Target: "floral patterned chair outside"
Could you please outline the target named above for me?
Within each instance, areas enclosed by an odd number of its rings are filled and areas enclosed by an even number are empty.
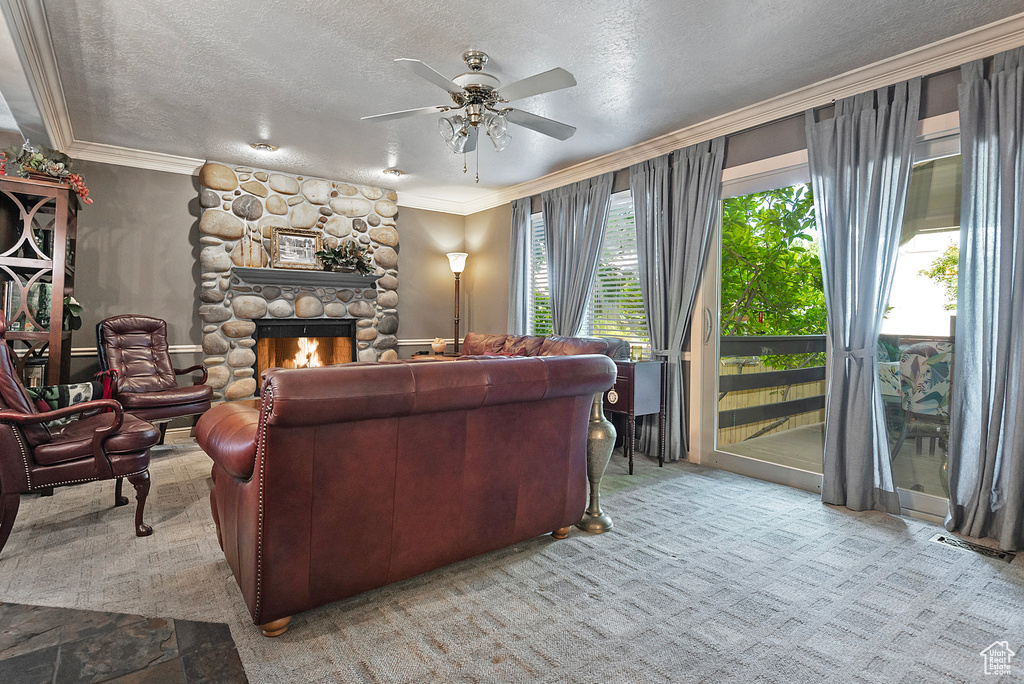
[[[892,453],[897,455],[905,437],[914,437],[917,441],[917,453],[921,454],[923,438],[929,438],[929,454],[934,456],[936,443],[944,450],[948,441],[950,389],[954,352],[952,343],[944,341],[918,342],[903,349],[900,360],[901,390],[906,429]]]

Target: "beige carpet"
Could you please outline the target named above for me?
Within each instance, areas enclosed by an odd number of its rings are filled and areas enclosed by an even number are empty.
[[[1015,681],[1024,676],[1024,664],[1013,663],[1015,678],[983,677],[981,651],[998,639],[1020,653],[1024,636],[1024,576],[1020,559],[1011,565],[928,542],[940,528],[920,521],[832,509],[805,492],[685,464],[658,469],[641,456],[636,477],[628,478],[622,458],[613,458],[606,505],[617,526],[607,535],[590,536],[575,530],[565,542],[545,537],[297,616],[287,634],[277,639],[263,639],[252,625],[217,543],[208,505],[209,459],[193,445],[162,448],[152,461],[153,491],[147,511],[155,535],[139,540],[132,535],[132,507],[111,509],[113,483],[97,483],[58,490],[53,498],[25,498],[12,536],[0,559],[0,600],[228,623],[249,679],[254,682],[868,682]]]

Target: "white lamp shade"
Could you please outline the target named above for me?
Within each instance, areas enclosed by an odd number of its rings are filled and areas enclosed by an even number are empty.
[[[465,264],[468,254],[460,252],[447,253],[447,254],[452,272],[456,274],[461,274],[465,268]]]

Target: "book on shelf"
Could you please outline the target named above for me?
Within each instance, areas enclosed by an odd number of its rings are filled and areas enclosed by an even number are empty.
[[[29,290],[27,300],[27,308],[30,316],[19,315],[21,286],[17,285],[12,281],[8,280],[3,283],[3,306],[7,321],[8,330],[14,332],[27,332],[44,331],[49,330],[52,295],[53,287],[51,283],[41,282],[34,283]]]

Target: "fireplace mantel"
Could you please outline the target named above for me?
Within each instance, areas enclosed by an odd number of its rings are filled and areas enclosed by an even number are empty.
[[[231,269],[234,274],[247,283],[254,285],[278,285],[347,288],[373,288],[380,275],[361,275],[353,273],[347,273],[294,269],[240,267],[236,266]]]

